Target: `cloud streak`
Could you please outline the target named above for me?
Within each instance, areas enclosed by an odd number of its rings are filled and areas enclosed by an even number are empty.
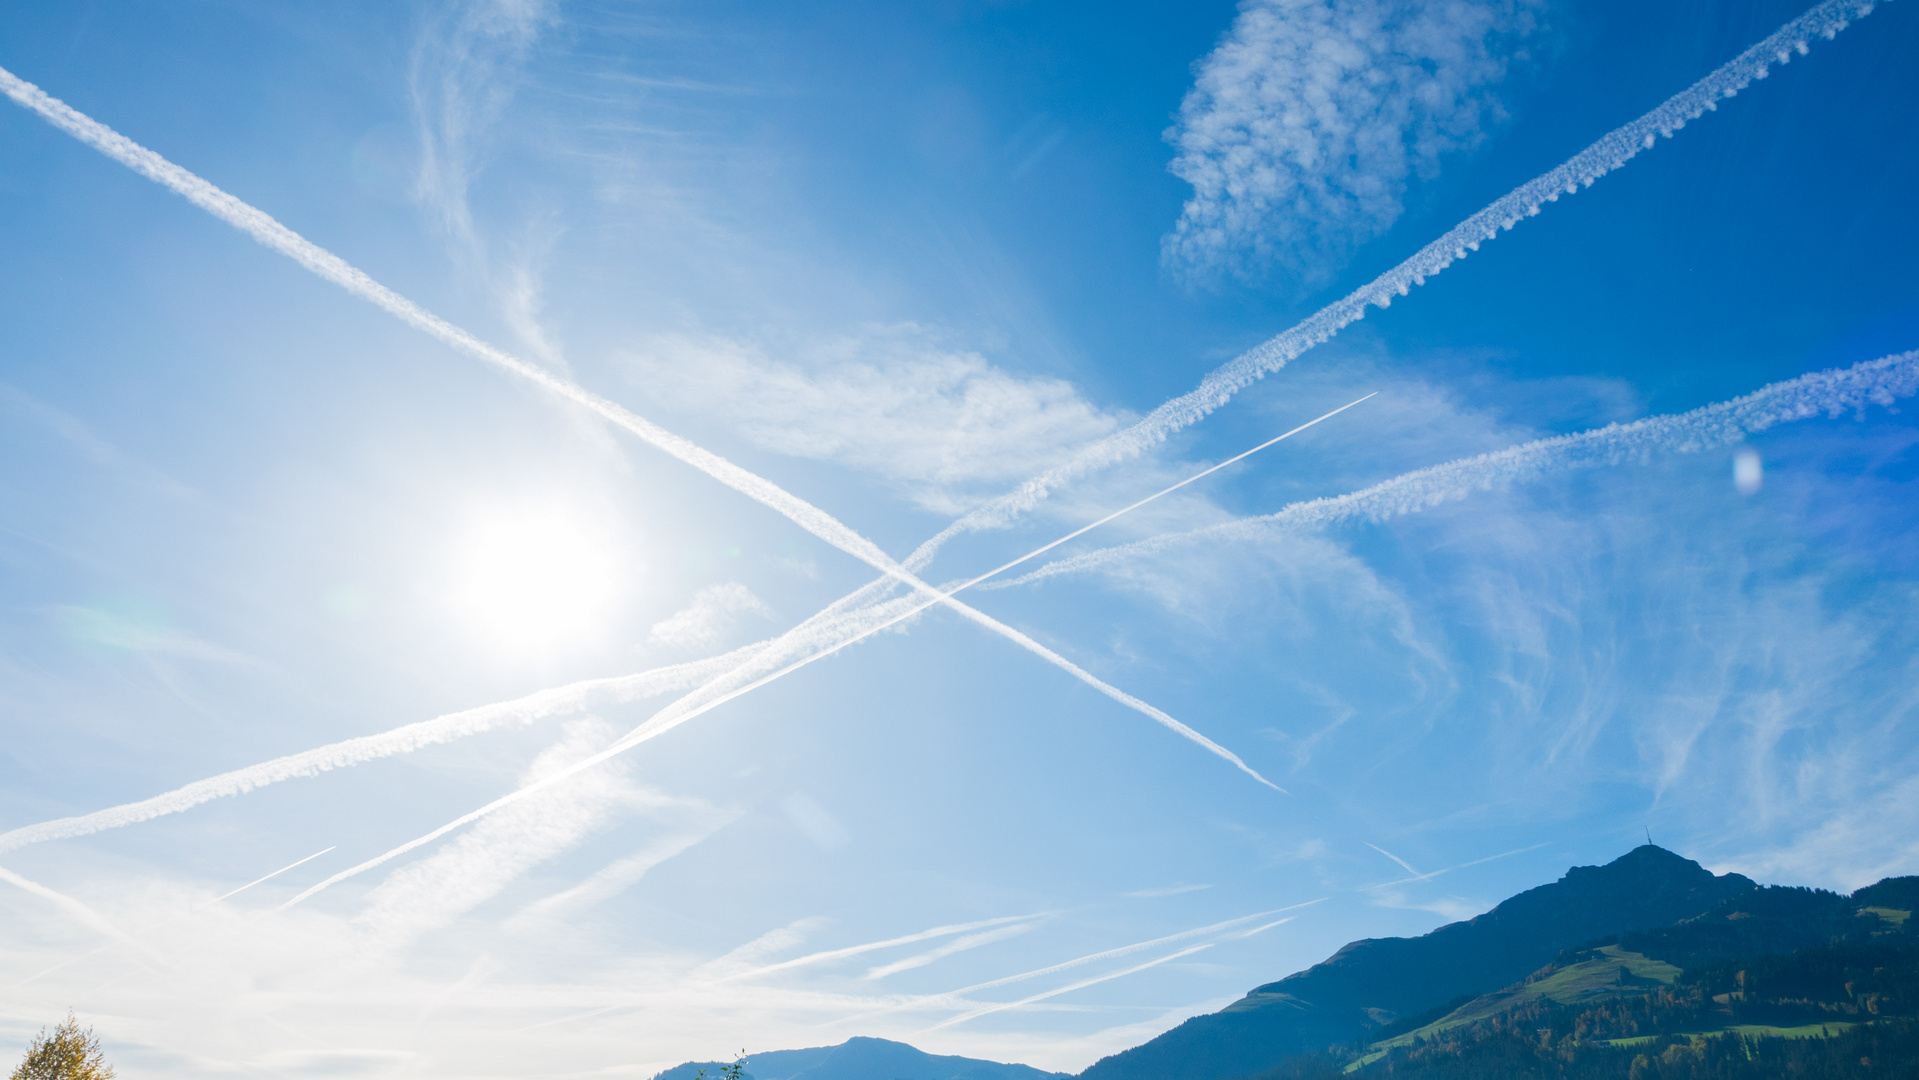
[[[1567,470],[1608,467],[1667,453],[1693,453],[1734,443],[1776,425],[1821,416],[1863,415],[1870,405],[1888,406],[1919,391],[1919,350],[1767,385],[1754,393],[1680,414],[1657,416],[1586,432],[1550,438],[1418,470],[1353,493],[1292,504],[1273,514],[1088,552],[1052,563],[1021,577],[986,588],[1022,586],[1056,576],[1085,573],[1192,543],[1259,539],[1275,531],[1320,529],[1351,521],[1376,522],[1462,499],[1481,491],[1532,480]]]
[[[963,533],[1003,527],[1048,497],[1051,490],[1085,474],[1131,459],[1226,404],[1235,394],[1363,318],[1371,307],[1383,308],[1552,202],[1589,186],[1732,96],[1796,54],[1804,54],[1815,38],[1829,39],[1872,11],[1879,0],[1826,0],[1639,118],[1612,131],[1563,164],[1514,189],[1379,277],[1207,375],[1195,389],[1167,402],[1131,427],[1087,446],[1070,461],[1031,478],[1016,489],[973,510],[918,548],[905,562],[916,571],[928,565],[947,541]]]

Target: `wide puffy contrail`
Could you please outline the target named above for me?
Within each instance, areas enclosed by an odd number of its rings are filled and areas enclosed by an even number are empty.
[[[1678,414],[1657,416],[1580,433],[1550,438],[1418,470],[1349,494],[1294,503],[1272,514],[1089,552],[1051,563],[1023,576],[988,588],[1008,588],[1062,575],[1091,572],[1110,565],[1201,542],[1256,540],[1280,531],[1318,529],[1349,521],[1380,521],[1464,498],[1478,492],[1572,469],[1596,468],[1645,459],[1656,453],[1687,453],[1727,445],[1776,425],[1823,415],[1863,414],[1870,405],[1886,406],[1919,392],[1919,350],[1771,384],[1745,396]]]
[[[0,853],[41,842],[77,837],[181,812],[215,799],[243,794],[264,786],[405,753],[512,725],[525,725],[551,716],[575,711],[597,701],[626,702],[697,687],[745,662],[759,646],[748,646],[723,655],[619,677],[588,680],[395,728],[386,732],[344,740],[203,779],[150,798],[86,814],[44,822],[0,833]]]
[[[319,882],[281,906],[292,907],[339,882],[379,866],[534,793],[588,769],[726,703],[915,616],[937,604],[947,603],[961,614],[1010,637],[1115,700],[1146,715],[1226,761],[1265,786],[1286,793],[1230,751],[1157,708],[1114,687],[1022,633],[951,599],[954,595],[1102,524],[1328,419],[1375,395],[1368,394],[1141,500],[1016,559],[924,598],[915,596],[862,604],[865,595],[890,585],[885,579],[869,584],[777,639],[741,666],[669,706],[608,747],[569,766],[515,790],[428,833]],[[764,666],[797,653],[801,654],[762,676],[750,677],[756,663]]]
[[[1001,527],[1045,499],[1052,489],[1072,479],[1135,456],[1223,406],[1238,391],[1273,372],[1365,316],[1370,306],[1384,307],[1525,218],[1537,214],[1545,204],[1589,186],[1693,120],[1799,53],[1805,54],[1814,38],[1832,39],[1850,23],[1869,14],[1879,0],[1826,0],[1639,118],[1603,136],[1564,164],[1522,185],[1469,218],[1392,269],[1296,325],[1211,372],[1194,390],[1168,401],[1133,426],[1090,444],[1067,462],[1024,482],[1020,487],[969,512],[916,550],[904,564],[915,572],[927,566],[944,543],[961,533]]]

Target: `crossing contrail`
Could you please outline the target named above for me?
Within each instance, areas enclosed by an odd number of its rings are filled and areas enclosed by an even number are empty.
[[[1164,945],[1226,931],[1259,919],[1291,912],[1323,902],[1323,898],[1222,921],[1131,944],[1104,950],[1058,963],[936,994],[920,995],[882,1008],[845,1017],[831,1023],[844,1024],[876,1016],[945,1003],[966,1003],[965,995],[1059,973],[1101,961],[1130,955]],[[1285,922],[1296,916],[1289,916],[1260,928],[1265,929]]]
[[[788,648],[814,646],[813,650],[751,681],[738,682],[753,661],[668,707],[610,746],[569,766],[515,790],[428,833],[326,879],[289,900],[282,908],[294,906],[339,882],[368,871],[549,786],[592,767],[726,703],[915,616],[938,603],[950,603],[953,596],[1070,539],[1309,428],[1374,396],[1368,394],[1127,506],[1040,548],[934,594],[931,598],[900,598],[853,610],[859,591],[821,613],[849,612],[835,621],[865,618],[865,625],[839,634],[836,639],[818,640],[825,635],[801,633],[814,619],[783,636]],[[1157,708],[1110,685],[1027,636],[963,605],[953,604],[955,610],[1010,637],[1122,704],[1141,712],[1231,764],[1266,787],[1285,793],[1235,754]],[[772,646],[753,660],[775,654]]]
[[[1498,199],[1387,272],[1296,325],[1209,373],[1195,389],[1160,406],[1133,426],[1092,443],[1069,460],[966,514],[916,550],[904,564],[916,572],[928,565],[944,543],[962,533],[1000,527],[1044,500],[1052,489],[1078,477],[1137,455],[1227,403],[1240,390],[1280,368],[1365,316],[1369,307],[1384,308],[1401,296],[1564,195],[1577,193],[1699,117],[1796,54],[1805,54],[1814,38],[1830,39],[1873,10],[1878,0],[1826,0],[1639,118],[1606,134],[1574,157]]]
[[[781,971],[836,960],[903,945],[985,929],[1032,922],[1046,918],[1054,912],[1038,912],[1033,914],[1000,917],[958,924],[944,925],[888,939],[817,952],[796,958],[725,976],[720,981],[731,981],[761,977]]]
[[[1728,445],[1779,424],[1820,416],[1861,415],[1872,405],[1886,406],[1919,392],[1919,350],[1767,385],[1751,394],[1679,414],[1657,416],[1580,433],[1550,438],[1418,470],[1349,494],[1294,503],[1273,514],[1088,552],[1051,563],[1025,575],[987,588],[1009,588],[1063,575],[1080,574],[1200,542],[1257,540],[1278,532],[1318,529],[1349,521],[1380,521],[1464,498],[1480,491],[1531,480],[1566,470],[1597,468],[1646,459],[1656,453],[1687,453]]]
[[[1131,975],[1212,948],[1214,943],[1203,943],[1118,971],[1086,979],[1011,1002],[993,1004],[977,1008],[945,1020],[923,1030],[921,1034],[959,1024],[989,1014],[1022,1007],[1094,985]]]

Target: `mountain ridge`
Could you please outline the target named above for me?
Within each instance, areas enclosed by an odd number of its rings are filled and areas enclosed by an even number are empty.
[[[1557,881],[1519,893],[1482,914],[1413,938],[1368,938],[1349,943],[1325,961],[1280,980],[1259,986],[1219,1012],[1195,1017],[1148,1042],[1100,1060],[1079,1075],[1085,1080],[1226,1080],[1267,1071],[1287,1056],[1354,1041],[1400,1017],[1420,1012],[1462,995],[1482,993],[1518,981],[1564,950],[1609,935],[1676,923],[1758,886],[1740,874],[1715,875],[1692,860],[1647,843],[1602,866],[1572,867]]]

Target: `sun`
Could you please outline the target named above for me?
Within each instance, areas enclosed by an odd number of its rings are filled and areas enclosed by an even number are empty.
[[[584,642],[603,631],[632,572],[605,526],[566,507],[542,506],[493,511],[476,519],[461,537],[454,560],[458,614],[478,635],[505,650],[548,653]]]

